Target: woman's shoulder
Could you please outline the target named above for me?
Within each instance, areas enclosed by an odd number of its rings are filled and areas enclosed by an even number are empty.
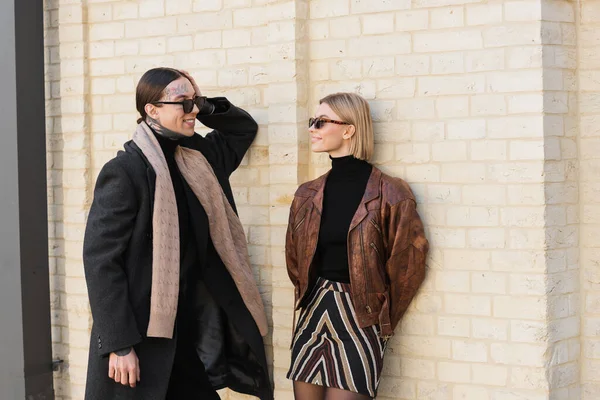
[[[383,172],[381,172],[381,190],[383,198],[390,204],[394,204],[409,199],[414,201],[415,197],[413,192],[411,189],[409,184],[403,179],[398,177],[394,177]]]
[[[295,197],[311,197],[315,195],[321,188],[325,184],[326,178],[329,172],[328,172],[315,179],[308,181],[304,183],[299,186],[295,193]]]

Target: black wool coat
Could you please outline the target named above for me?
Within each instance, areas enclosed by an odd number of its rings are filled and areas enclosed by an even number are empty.
[[[83,253],[84,266],[93,320],[90,346],[85,400],[131,399],[136,400],[165,400],[174,357],[176,339],[147,338],[146,333],[149,319],[152,275],[152,217],[156,175],[148,161],[135,143],[129,140],[115,158],[106,163],[98,177],[86,228]],[[202,271],[195,298],[191,299],[197,334],[194,341],[197,353],[205,366],[211,385],[216,389],[227,387],[239,392],[256,396],[263,400],[273,399],[262,337],[233,280],[206,235],[198,233],[195,240],[205,240],[197,246],[208,250],[199,267]],[[237,168],[256,135],[258,127],[253,118],[245,111],[232,105],[224,98],[211,99],[217,107],[212,115],[197,117],[206,126],[214,130],[204,137],[197,134],[181,141],[181,145],[200,151],[209,161],[230,204],[236,210],[228,176]],[[116,383],[108,377],[108,362],[110,353],[130,346],[134,347],[140,362],[141,380],[135,389]],[[201,215],[200,204],[190,202],[190,220],[195,225],[194,215]],[[206,227],[193,226],[194,230],[206,232]]]

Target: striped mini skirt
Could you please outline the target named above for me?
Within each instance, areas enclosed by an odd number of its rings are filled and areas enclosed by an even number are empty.
[[[351,301],[349,284],[318,278],[299,316],[292,343],[291,365],[287,375],[288,379],[355,392],[375,398],[382,370],[386,341],[379,337],[378,327],[374,325],[363,329],[358,325],[355,311]]]

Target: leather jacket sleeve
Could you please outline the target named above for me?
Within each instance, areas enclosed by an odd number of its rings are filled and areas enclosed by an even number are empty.
[[[287,270],[291,281],[297,291],[298,285],[298,268],[296,252],[296,247],[293,238],[293,229],[294,223],[295,209],[297,208],[298,198],[294,196],[294,199],[290,208],[289,219],[286,235],[285,248]]]
[[[396,327],[399,321],[406,311],[425,277],[425,262],[428,250],[428,242],[425,236],[422,222],[416,210],[416,202],[412,199],[405,199],[392,206],[390,210],[388,230],[389,246],[389,252],[390,256],[386,265],[386,271],[390,280],[390,290],[391,304],[390,317],[392,330]]]

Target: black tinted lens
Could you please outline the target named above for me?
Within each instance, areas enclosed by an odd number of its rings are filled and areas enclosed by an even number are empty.
[[[194,99],[194,102],[200,111],[205,104],[206,102],[206,97],[202,96],[196,96]]]
[[[320,119],[316,118],[310,118],[309,121],[309,128],[313,126],[314,123],[314,128],[318,130],[319,129],[322,127],[324,122]]]
[[[194,100],[188,99],[186,99],[182,101],[184,114],[185,113],[191,113],[194,107]]]

